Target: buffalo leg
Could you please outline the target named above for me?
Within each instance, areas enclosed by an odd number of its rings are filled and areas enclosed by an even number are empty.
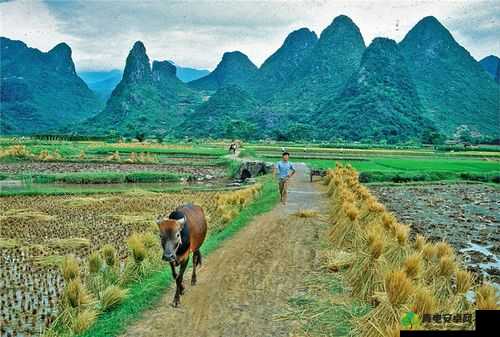
[[[181,262],[180,267],[179,273],[176,278],[176,292],[174,298],[174,306],[176,307],[179,305],[180,301],[180,297],[184,292],[184,287],[182,283],[183,281],[183,275],[186,269],[189,259],[189,255],[185,260]]]
[[[196,273],[196,268],[199,262],[199,251],[195,251],[193,254],[193,268],[191,281],[191,285],[195,285],[197,280]]]
[[[174,280],[177,278],[177,275],[174,262],[170,262],[171,269],[172,273],[172,276]]]
[[[202,256],[200,251],[198,250],[196,251],[197,255],[197,266],[198,264],[201,268],[202,262]]]

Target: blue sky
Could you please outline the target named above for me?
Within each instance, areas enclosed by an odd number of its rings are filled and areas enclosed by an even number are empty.
[[[239,50],[248,55],[255,64],[259,65],[280,46],[289,32],[302,27],[307,27],[319,34],[337,15],[344,14],[349,15],[359,27],[367,44],[377,36],[389,37],[399,42],[410,28],[425,16],[434,15],[447,27],[458,42],[472,53],[477,60],[491,54],[500,55],[500,1],[317,1],[237,1],[134,1],[130,0],[72,1],[67,0],[51,1],[22,0],[0,1],[0,35],[24,41],[30,46],[46,51],[63,40],[72,47],[74,60],[78,70],[102,70],[123,67],[127,53],[135,40],[143,40],[151,59],[172,60],[181,65],[212,69],[216,66],[225,51]]]

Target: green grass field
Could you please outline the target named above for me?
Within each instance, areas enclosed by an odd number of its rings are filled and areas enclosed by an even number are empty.
[[[415,171],[422,172],[433,171],[456,172],[472,172],[479,173],[500,171],[500,162],[494,161],[458,159],[424,158],[407,158],[401,157],[399,158],[372,158],[364,160],[339,160],[317,159],[300,159],[296,161],[303,161],[315,168],[327,168],[335,166],[336,161],[345,164],[349,164],[360,171]]]
[[[279,160],[282,149],[286,148],[291,154],[291,162],[305,162],[313,168],[323,169],[334,167],[337,162],[351,165],[359,171],[363,182],[396,182],[458,180],[467,180],[500,183],[500,147],[487,145],[464,148],[460,146],[420,147],[413,145],[404,146],[357,144],[304,144],[282,143],[248,143],[241,150],[242,157],[273,162]],[[52,141],[31,139],[17,140],[0,137],[0,150],[6,151],[15,144],[23,145],[28,154],[24,156],[0,156],[0,162],[11,162],[27,160],[41,160],[37,157],[45,150],[50,154],[57,153],[61,156],[54,161],[97,163],[138,163],[152,165],[163,164],[198,167],[225,166],[229,176],[235,172],[236,166],[234,162],[226,158],[228,144],[224,142],[170,143],[109,143],[101,141]],[[145,173],[138,171],[125,174],[117,173],[100,172],[93,174],[62,174],[56,175],[31,173],[33,183],[51,182],[74,183],[127,183],[176,181],[179,177],[175,172],[160,174]],[[0,172],[0,178],[7,178],[5,173]]]
[[[401,182],[467,180],[495,183],[500,183],[500,152],[494,151],[494,147],[488,148],[493,151],[484,151],[486,149],[480,147],[466,151],[445,151],[428,148],[333,148],[289,146],[285,148],[291,153],[290,161],[295,162],[304,162],[314,169],[325,169],[333,167],[338,163],[350,165],[359,171],[362,182]],[[269,161],[276,161],[280,159],[281,147],[265,145],[252,145],[245,149],[245,155]]]
[[[47,183],[86,184],[100,184],[123,183],[137,183],[160,182],[164,182],[179,181],[182,177],[182,175],[166,172],[111,172],[82,172],[60,173],[53,174],[41,173],[26,173],[10,176],[9,178],[22,180],[31,183],[36,183],[40,184]]]
[[[223,144],[210,144],[166,143],[162,144],[156,143],[108,143],[100,141],[57,141],[33,140],[29,139],[25,140],[16,140],[8,138],[0,138],[0,150],[4,150],[14,145],[20,145],[25,147],[33,155],[38,156],[43,150],[53,153],[57,151],[65,160],[78,159],[82,151],[85,155],[86,159],[99,158],[105,155],[110,155],[117,152],[121,155],[126,156],[133,152],[138,153],[145,153],[157,155],[166,155],[172,157],[182,158],[203,157],[219,157],[227,154],[227,150]]]

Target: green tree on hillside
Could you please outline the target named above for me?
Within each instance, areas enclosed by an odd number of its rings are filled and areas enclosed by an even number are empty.
[[[223,130],[223,137],[225,138],[242,139],[247,140],[253,138],[256,132],[256,125],[252,123],[248,122],[244,120],[231,120],[227,119],[224,123]]]
[[[446,139],[446,137],[435,130],[433,129],[428,129],[424,131],[424,132],[421,140],[423,144],[426,144],[439,145],[443,144]]]

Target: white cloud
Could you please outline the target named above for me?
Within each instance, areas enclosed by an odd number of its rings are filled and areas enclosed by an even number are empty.
[[[65,34],[58,31],[56,21],[45,4],[37,1],[9,1],[0,3],[0,13],[1,17],[0,24],[0,35],[15,39],[21,40],[29,45],[45,51],[49,50],[57,44],[61,42],[70,40],[71,36]]]
[[[0,3],[2,15],[1,35],[22,40],[32,47],[47,50],[59,42],[65,41],[72,47],[74,60],[78,69],[106,69],[123,67],[127,53],[135,40],[142,40],[145,44],[151,59],[170,59],[181,65],[213,69],[225,51],[239,50],[248,55],[253,62],[259,65],[278,48],[290,31],[306,26],[319,34],[337,15],[344,14],[349,15],[359,27],[367,44],[375,37],[382,36],[400,41],[409,29],[425,16],[434,15],[450,30],[456,39],[478,59],[492,53],[500,54],[498,42],[500,3],[492,1],[291,1],[236,1],[232,0],[214,1],[143,1],[99,1],[17,1]]]

